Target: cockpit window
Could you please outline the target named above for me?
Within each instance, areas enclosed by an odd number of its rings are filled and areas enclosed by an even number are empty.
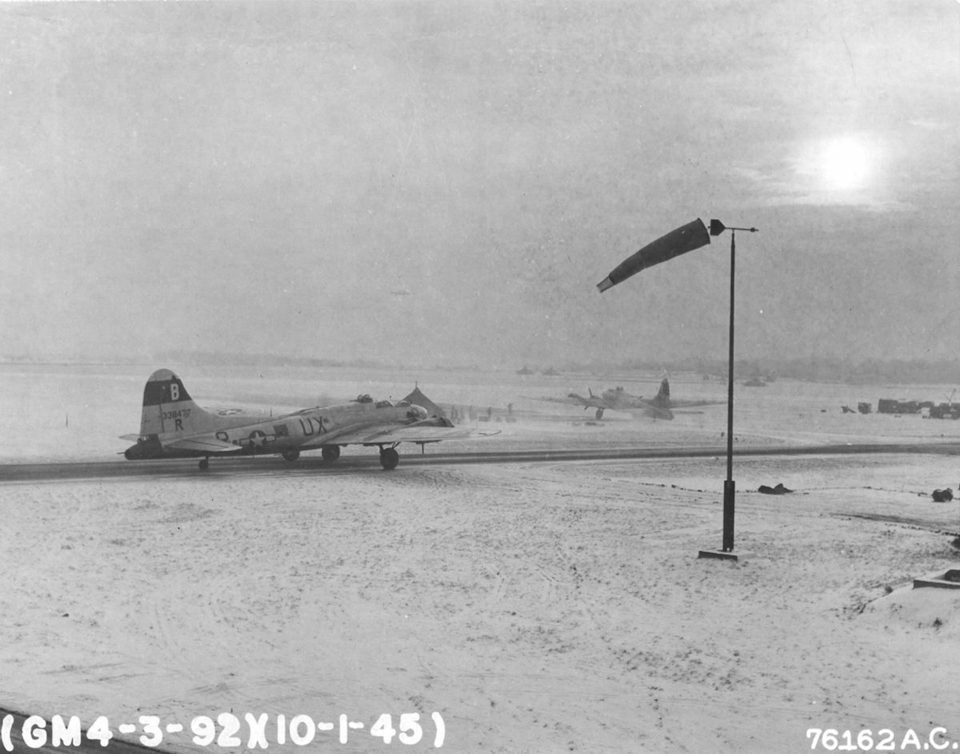
[[[372,397],[368,394],[361,394],[353,401],[362,404],[374,402],[373,401]]]
[[[412,405],[409,401],[404,400],[397,402],[395,405],[398,407],[408,407]]]
[[[379,401],[375,404],[376,408],[392,407],[394,405],[388,400]]]

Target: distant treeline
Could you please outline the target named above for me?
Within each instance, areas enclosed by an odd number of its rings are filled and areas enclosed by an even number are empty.
[[[834,357],[809,357],[792,359],[742,359],[735,362],[735,376],[738,381],[756,379],[769,382],[781,378],[818,382],[857,384],[895,383],[938,384],[960,387],[960,361],[933,360],[873,359],[855,361]],[[414,365],[395,364],[364,358],[349,360],[296,356],[171,350],[133,361],[110,359],[109,363],[148,363],[156,365],[169,365],[265,367],[350,368],[409,368]],[[667,361],[631,360],[618,363],[581,363],[557,360],[559,372],[602,373],[635,371],[648,374],[693,373],[709,378],[726,380],[728,367],[725,360],[690,358]],[[38,357],[33,355],[9,355],[0,357],[0,363],[21,364],[51,364],[108,363],[94,359]],[[455,371],[473,371],[494,368],[489,365],[436,364],[433,369]],[[513,371],[515,367],[503,367]]]
[[[784,360],[764,359],[745,359],[735,361],[735,376],[739,381],[754,378],[770,381],[781,378],[818,382],[836,382],[852,384],[897,383],[924,383],[960,385],[960,361],[900,360],[869,359],[856,362],[834,357],[810,357]],[[693,372],[705,375],[726,378],[728,367],[726,360],[685,359],[667,362],[632,360],[619,365],[624,369],[649,372]]]
[[[306,367],[319,368],[328,367],[381,368],[395,366],[371,359],[342,360],[269,354],[251,354],[171,350],[149,355],[141,354],[136,358],[103,358],[49,355],[39,356],[30,354],[0,355],[0,363],[13,364],[49,364],[70,365],[93,364],[97,365],[114,364],[138,364],[176,366],[186,365],[193,366],[218,367],[236,366],[243,367]]]
[[[384,365],[377,361],[368,359],[342,360],[323,358],[262,354],[250,354],[207,352],[191,352],[170,351],[159,354],[156,358],[158,362],[200,366],[276,367],[280,366],[321,368],[332,367],[376,368]]]

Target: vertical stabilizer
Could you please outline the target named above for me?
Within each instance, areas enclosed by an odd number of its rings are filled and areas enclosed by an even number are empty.
[[[216,417],[197,406],[191,398],[179,377],[169,369],[159,369],[152,374],[145,385],[142,410],[140,436],[145,437],[153,435],[188,435],[217,429],[218,423]]]
[[[668,379],[665,377],[662,381],[660,388],[655,400],[657,405],[666,408],[670,408],[670,389]]]

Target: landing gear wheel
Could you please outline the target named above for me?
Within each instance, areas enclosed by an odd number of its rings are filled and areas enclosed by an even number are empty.
[[[604,409],[599,407],[596,411],[595,416],[598,421],[602,419],[604,411]]]
[[[329,462],[336,461],[340,455],[340,447],[335,445],[324,446],[321,452],[323,460]]]
[[[399,453],[393,448],[385,448],[381,450],[380,459],[381,464],[384,470],[391,470],[395,469],[399,462]]]
[[[204,471],[208,470],[209,466],[209,458],[205,458],[199,461],[199,469]]]
[[[294,450],[283,451],[282,456],[286,461],[290,462],[294,462],[299,458],[300,454],[300,450],[292,449]]]

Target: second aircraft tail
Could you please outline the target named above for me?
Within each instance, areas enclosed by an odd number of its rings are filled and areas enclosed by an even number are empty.
[[[668,379],[664,378],[662,381],[659,391],[655,398],[656,405],[665,408],[670,408],[670,389]]]

